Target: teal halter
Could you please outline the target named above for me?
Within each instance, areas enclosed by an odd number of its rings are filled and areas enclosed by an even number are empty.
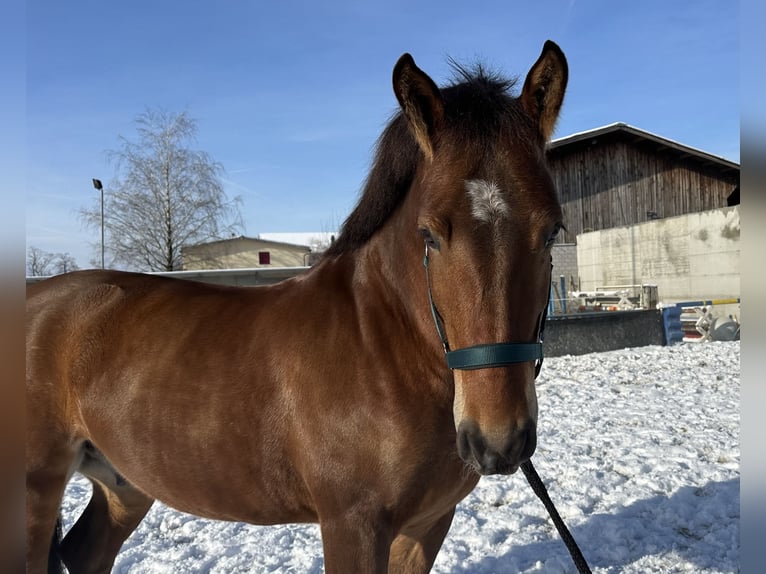
[[[535,378],[539,374],[543,359],[543,347],[542,343],[544,327],[547,314],[547,304],[541,314],[539,320],[537,341],[530,343],[493,343],[476,345],[455,350],[451,350],[443,326],[443,320],[433,300],[429,269],[429,259],[428,246],[426,243],[424,260],[429,302],[432,314],[446,357],[447,364],[450,369],[472,370],[505,366],[530,361],[535,361]]]

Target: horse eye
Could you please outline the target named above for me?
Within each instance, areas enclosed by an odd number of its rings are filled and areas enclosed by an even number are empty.
[[[552,232],[548,238],[545,245],[546,248],[551,247],[555,242],[558,237],[561,227],[560,225],[557,225]]]
[[[439,250],[439,241],[434,237],[429,229],[425,228],[420,228],[419,231],[420,234],[423,238],[426,244],[426,246],[435,250]]]

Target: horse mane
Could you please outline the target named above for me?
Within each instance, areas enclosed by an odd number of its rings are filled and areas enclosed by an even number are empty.
[[[398,111],[393,116],[377,141],[372,167],[366,179],[360,199],[343,224],[339,236],[325,252],[329,257],[359,249],[383,226],[401,203],[410,188],[418,166],[423,156],[402,112]],[[517,82],[515,78],[505,78],[479,64],[468,68],[449,60],[454,76],[451,84],[440,89],[445,107],[445,125],[454,144],[467,147],[466,152],[485,150],[495,142],[497,133],[504,129],[518,130],[517,123],[529,126],[529,118],[522,112],[515,96],[510,93]]]

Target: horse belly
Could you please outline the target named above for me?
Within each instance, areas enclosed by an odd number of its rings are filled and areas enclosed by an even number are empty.
[[[134,382],[126,384],[132,389],[129,397],[102,396],[95,409],[83,408],[83,415],[90,439],[124,478],[153,497],[179,510],[208,518],[242,521],[258,524],[313,521],[315,517],[309,496],[292,463],[284,441],[285,432],[279,428],[282,423],[268,403],[257,405],[248,400],[237,400],[209,388],[188,388],[182,393],[167,392],[167,387]]]

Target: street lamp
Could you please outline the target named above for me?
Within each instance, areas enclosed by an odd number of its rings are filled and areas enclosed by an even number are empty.
[[[100,191],[101,201],[101,269],[105,269],[104,246],[105,246],[104,239],[104,195],[102,182],[98,179],[94,178],[92,180],[94,188]]]

